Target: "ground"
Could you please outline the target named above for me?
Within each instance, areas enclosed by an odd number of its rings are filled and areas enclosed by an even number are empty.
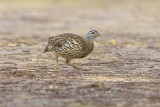
[[[0,9],[0,90],[0,107],[81,107],[160,107],[160,13],[160,2],[157,0],[137,0],[133,1],[129,0],[122,0],[118,1],[114,0],[103,0],[100,2],[97,0],[82,0],[78,2],[73,0],[68,1],[58,0],[32,0],[7,0],[3,1],[1,0]],[[83,59],[74,60],[73,63],[77,64],[80,67],[86,67],[92,69],[89,71],[79,71],[75,70],[71,67],[66,65],[63,58],[60,59],[60,63],[59,70],[55,70],[55,57],[53,53],[43,53],[43,49],[47,43],[48,37],[67,32],[77,34],[83,36],[90,30],[94,29],[98,31],[102,36],[95,40],[95,46],[93,51],[90,55]]]

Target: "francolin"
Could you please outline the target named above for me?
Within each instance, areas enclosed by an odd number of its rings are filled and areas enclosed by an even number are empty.
[[[70,62],[73,59],[78,59],[83,58],[90,54],[91,50],[92,51],[94,47],[94,41],[96,37],[100,36],[100,35],[96,30],[92,30],[88,32],[84,38],[75,34],[69,33],[60,34],[56,36],[50,37],[49,36],[48,44],[44,50],[44,54],[46,52],[53,51],[55,53],[56,57],[56,69],[58,69],[58,57],[60,56],[66,59],[66,64],[69,65],[78,70],[82,70],[78,67]],[[83,70],[85,70],[86,69],[82,69]]]

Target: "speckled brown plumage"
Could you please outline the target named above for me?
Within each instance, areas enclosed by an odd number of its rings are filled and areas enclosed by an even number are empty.
[[[48,44],[45,49],[44,52],[48,52],[51,51],[55,52],[56,56],[57,63],[56,65],[56,69],[58,69],[58,56],[60,56],[64,58],[66,58],[66,64],[67,64],[74,67],[74,68],[79,69],[79,68],[69,62],[73,59],[83,58],[86,57],[93,49],[94,45],[93,41],[95,37],[100,35],[97,31],[93,30],[89,32],[88,32],[85,38],[82,37],[71,33],[67,33],[56,35],[58,36],[49,37]]]

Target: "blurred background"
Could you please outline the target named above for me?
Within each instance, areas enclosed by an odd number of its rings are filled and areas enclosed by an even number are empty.
[[[0,0],[0,107],[45,107],[51,107],[55,106],[64,107],[68,104],[68,107],[107,107],[105,106],[114,107],[144,107],[160,107],[160,77],[160,24],[160,0]],[[49,37],[62,33],[74,33],[84,37],[89,30],[96,29],[102,36],[98,38],[96,38],[94,50],[89,56],[76,62],[77,66],[87,66],[93,70],[89,71],[75,71],[70,67],[64,64],[64,59],[60,59],[60,63],[59,72],[55,71],[54,66],[55,59],[53,53],[42,53]]]
[[[72,0],[0,0],[0,36],[9,35],[9,34],[13,35],[28,36],[35,35],[44,37],[48,35],[54,35],[60,33],[67,32],[71,32],[79,34],[84,35],[91,29],[95,29],[105,36],[108,34],[144,34],[144,33],[151,36],[156,34],[160,34],[160,13],[159,15],[160,7],[160,0],[82,0],[78,1]]]

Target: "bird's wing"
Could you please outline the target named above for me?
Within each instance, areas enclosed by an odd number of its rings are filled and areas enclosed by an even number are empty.
[[[50,44],[55,47],[60,47],[64,44],[68,42],[69,39],[76,40],[82,39],[83,38],[79,36],[74,34],[68,33],[64,33],[66,34],[61,34],[56,36],[50,37],[48,41],[48,44]]]
[[[56,36],[50,37],[48,41],[47,51],[51,51],[53,50],[57,52],[59,54],[72,57],[79,57],[84,56],[84,55],[86,51],[86,44],[85,40],[81,37],[77,35],[69,33],[64,33],[66,34],[61,34]]]
[[[86,47],[85,42],[83,38],[77,35],[73,34],[65,34],[61,35],[57,36],[58,37],[54,39],[57,39],[53,41],[57,41],[54,43],[54,46],[58,47],[56,49],[56,51],[60,54],[66,55],[74,57],[82,56],[84,54]]]

